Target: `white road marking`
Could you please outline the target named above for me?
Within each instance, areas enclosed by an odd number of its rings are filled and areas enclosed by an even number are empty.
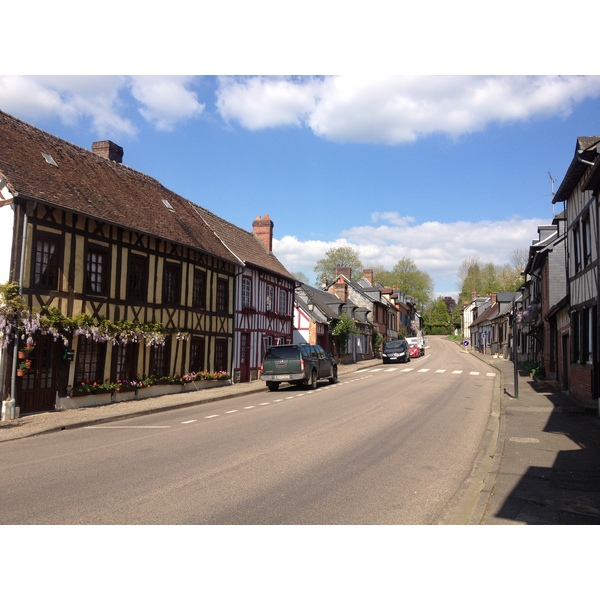
[[[479,375],[479,372],[472,371],[468,374],[471,375]]]
[[[439,369],[434,372],[436,373],[444,373],[447,371],[444,369]]]
[[[194,420],[190,420],[182,422],[181,424],[188,424],[193,423],[198,421],[195,418]]]
[[[424,373],[429,371],[431,369],[426,368],[418,370],[419,373]]]
[[[496,373],[492,373],[494,372],[491,373],[487,373],[486,376],[489,377],[495,377],[496,375]]]
[[[414,368],[405,368],[401,371],[404,372],[409,372],[414,370]]]
[[[84,427],[87,429],[159,429],[170,428],[170,426],[111,426],[105,425],[107,426],[92,426]]]
[[[456,370],[451,372],[453,373],[451,374],[461,374],[462,372],[462,370]]]
[[[226,411],[226,414],[230,414],[238,412],[238,410],[236,409],[234,410],[232,410]]]
[[[214,414],[212,415],[206,416],[205,419],[210,419],[215,418],[219,416],[218,414]]]
[[[252,405],[253,406],[249,406],[243,407],[245,411],[246,410],[251,409],[256,407]]]

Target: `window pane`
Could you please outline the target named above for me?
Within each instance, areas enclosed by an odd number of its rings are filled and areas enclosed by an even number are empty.
[[[147,286],[146,282],[147,274],[147,262],[145,258],[136,256],[130,256],[129,261],[127,287],[127,297],[131,300],[145,301],[147,297]]]

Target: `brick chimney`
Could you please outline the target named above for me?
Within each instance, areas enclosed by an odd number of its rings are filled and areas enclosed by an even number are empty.
[[[340,265],[336,265],[336,276],[341,275],[345,276],[348,280],[351,280],[351,268],[349,267],[341,267]]]
[[[269,252],[272,252],[273,230],[274,224],[267,213],[263,218],[257,216],[252,225],[254,235],[257,236],[262,243]]]
[[[348,285],[342,277],[338,277],[333,285],[329,288],[330,292],[331,292],[344,302],[346,302],[348,298]]]
[[[363,277],[369,282],[372,287],[373,285],[373,274],[374,270],[372,269],[364,269],[363,272]]]
[[[122,163],[123,153],[124,153],[123,148],[111,141],[107,140],[103,141],[92,142],[92,152],[104,158],[118,163]]]

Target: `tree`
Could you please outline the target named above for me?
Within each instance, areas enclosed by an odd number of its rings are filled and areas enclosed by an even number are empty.
[[[317,274],[317,278],[316,285],[320,285],[324,279],[331,281],[337,276],[337,268],[349,268],[352,273],[352,280],[356,280],[362,276],[363,268],[358,252],[349,246],[344,246],[331,249],[326,252],[326,257],[318,261],[314,269]]]
[[[425,312],[424,317],[424,327],[428,334],[451,334],[454,328],[453,317],[448,309],[448,305],[445,298],[440,296],[434,302],[430,303]]]
[[[433,294],[434,286],[432,278],[426,273],[417,268],[415,263],[411,259],[404,257],[398,261],[392,270],[392,280],[391,287],[402,291],[406,295],[414,297],[418,308],[421,309],[429,303]]]
[[[309,284],[309,278],[302,272],[297,271],[290,274],[298,281],[307,284]]]
[[[482,265],[478,259],[473,257],[463,260],[458,273],[458,286],[461,290],[458,301],[470,301],[472,292],[475,291],[478,295],[485,296],[493,292],[510,291],[516,291],[523,282],[522,272],[525,266],[528,254],[526,250],[515,250],[511,255],[510,262],[503,265],[496,265],[492,262]]]

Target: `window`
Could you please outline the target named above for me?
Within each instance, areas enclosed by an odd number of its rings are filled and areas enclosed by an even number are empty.
[[[35,286],[43,288],[54,289],[58,288],[59,270],[59,256],[60,242],[58,238],[41,235],[37,237],[35,248],[33,274],[34,272],[34,282]]]
[[[216,341],[215,348],[215,371],[227,371],[227,340],[220,339]]]
[[[206,295],[207,287],[206,283],[207,281],[206,272],[198,269],[197,268],[194,272],[193,292],[192,305],[196,308],[206,308]]]
[[[582,351],[581,362],[583,363],[592,364],[593,354],[594,330],[593,322],[594,323],[593,311],[592,307],[588,307],[582,311]]]
[[[581,269],[581,257],[580,236],[579,225],[573,229],[573,254],[575,270],[575,273],[578,273]]]
[[[252,283],[250,278],[244,277],[242,280],[242,308],[247,308],[251,307],[251,285]]]
[[[279,314],[282,315],[287,315],[287,294],[285,290],[280,290],[279,293]]]
[[[205,342],[204,338],[193,338],[191,344],[190,367],[191,372],[197,372],[205,370]]]
[[[77,359],[74,385],[76,386],[85,381],[96,381],[101,382],[103,379],[103,374],[106,346],[105,342],[101,344],[83,336],[79,336],[77,350]]]
[[[163,303],[172,305],[180,303],[180,266],[172,263],[166,263],[164,267],[163,282]]]
[[[170,362],[170,355],[171,339],[168,337],[164,345],[156,345],[152,346],[150,361],[150,366],[151,374],[157,377],[169,376]]]
[[[86,266],[86,291],[91,294],[104,295],[108,295],[109,279],[109,253],[107,249],[90,246],[87,251]]]
[[[572,346],[572,362],[579,362],[581,354],[580,339],[581,341],[580,318],[580,313],[576,311],[571,313]]]
[[[127,296],[128,300],[137,301],[146,301],[147,297],[147,275],[148,271],[146,258],[138,255],[130,255],[129,258],[127,284]]]
[[[274,310],[274,299],[275,295],[274,288],[272,285],[267,285],[266,292],[266,311],[269,312],[273,312]]]
[[[217,299],[216,297],[217,304],[216,308],[218,312],[228,312],[229,302],[228,284],[227,280],[219,278],[217,282]]]
[[[590,264],[591,260],[591,237],[590,218],[589,213],[583,217],[582,222],[582,233],[583,255],[583,265],[584,267]]]
[[[137,360],[139,345],[135,343],[127,343],[127,344],[115,346],[113,350],[113,379],[117,381],[122,380],[131,380],[135,378],[137,373]]]

